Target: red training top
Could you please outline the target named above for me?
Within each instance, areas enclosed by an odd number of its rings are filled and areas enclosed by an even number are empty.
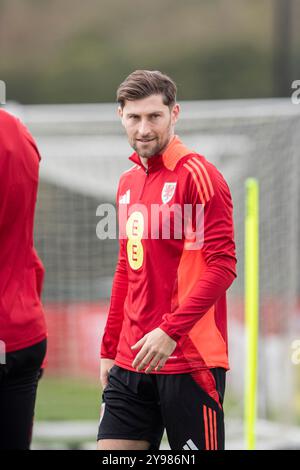
[[[236,276],[236,264],[231,195],[225,180],[218,170],[202,156],[186,148],[178,137],[174,136],[164,152],[148,159],[148,170],[144,166],[136,152],[129,159],[136,164],[121,176],[117,194],[118,215],[126,206],[128,213],[125,219],[126,236],[119,240],[120,250],[112,290],[110,307],[101,347],[101,357],[114,359],[116,365],[134,371],[132,363],[138,351],[134,351],[130,348],[147,333],[159,327],[177,342],[177,347],[164,366],[158,373],[184,373],[216,367],[229,368],[227,337],[226,292]],[[202,244],[193,245],[191,236],[178,238],[175,234],[175,219],[182,222],[185,204],[193,206],[192,225],[195,232],[197,226],[196,205],[203,208],[204,233],[202,230]],[[162,235],[168,224],[168,215],[162,211],[173,205],[176,209],[171,216],[169,240]],[[149,215],[154,206],[159,207],[163,213],[160,217],[158,227]]]
[[[44,268],[33,246],[33,236],[34,214],[37,195],[39,164],[40,156],[33,138],[19,120],[3,110],[0,110],[0,253],[0,340],[4,342],[7,352],[22,349],[42,341],[47,335],[43,310],[40,300],[44,275]]]

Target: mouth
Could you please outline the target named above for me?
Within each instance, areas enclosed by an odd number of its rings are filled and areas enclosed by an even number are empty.
[[[138,142],[147,143],[151,142],[155,140],[155,138],[151,139],[137,139]]]

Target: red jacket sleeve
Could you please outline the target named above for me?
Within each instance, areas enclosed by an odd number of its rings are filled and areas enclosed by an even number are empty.
[[[236,263],[231,195],[225,180],[213,165],[208,165],[207,169],[212,185],[211,198],[204,204],[204,241],[201,249],[206,265],[206,269],[190,294],[180,306],[173,313],[166,313],[160,326],[170,337],[176,341],[189,332],[197,321],[209,310],[231,285],[236,276]],[[193,206],[202,202],[194,181],[190,176],[187,192],[187,198],[186,202],[190,202]]]
[[[119,239],[119,254],[113,282],[110,302],[110,306],[101,346],[101,358],[107,358],[114,359],[117,352],[117,348],[122,327],[124,315],[124,304],[128,288],[127,263],[126,254],[125,239]],[[118,201],[119,190],[117,193],[117,205]]]

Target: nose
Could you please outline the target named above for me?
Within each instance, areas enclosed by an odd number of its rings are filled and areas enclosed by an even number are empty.
[[[141,137],[145,137],[150,134],[150,129],[149,122],[145,119],[140,121],[138,132],[139,130],[139,134]]]

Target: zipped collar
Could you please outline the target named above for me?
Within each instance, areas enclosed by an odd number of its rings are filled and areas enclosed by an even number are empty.
[[[145,167],[142,162],[139,155],[135,151],[129,158],[132,162],[137,164],[142,167],[143,170],[147,173],[156,171],[160,169],[164,166],[164,155],[168,152],[169,152],[171,147],[173,147],[174,143],[179,140],[178,139],[178,135],[174,135],[165,149],[163,153],[155,155],[148,159],[148,168]]]

